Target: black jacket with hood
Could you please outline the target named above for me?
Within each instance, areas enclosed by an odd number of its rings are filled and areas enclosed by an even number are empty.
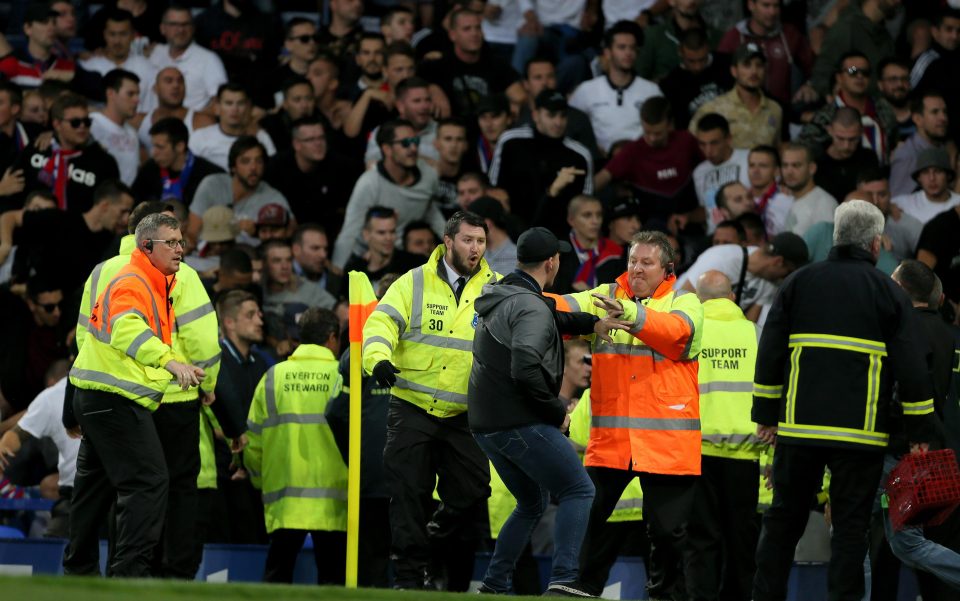
[[[542,295],[539,285],[527,274],[518,271],[504,277],[499,283],[486,285],[475,303],[478,319],[473,345],[474,361],[468,388],[468,418],[471,431],[490,432],[543,423],[560,427],[566,413],[565,405],[558,397],[563,375],[564,355],[561,335],[584,335],[592,333],[597,317],[586,313],[558,313],[554,299]]]

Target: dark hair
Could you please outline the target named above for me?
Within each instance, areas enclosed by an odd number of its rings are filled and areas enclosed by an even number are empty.
[[[160,201],[147,201],[139,204],[132,210],[128,219],[127,232],[134,235],[137,225],[145,218],[150,215],[160,213],[167,211],[174,212],[172,206],[167,203]]]
[[[475,16],[482,19],[482,15],[472,9],[461,6],[451,11],[449,19],[450,28],[451,30],[456,28],[457,22],[461,16]]]
[[[948,19],[960,20],[960,10],[952,8],[946,7],[936,12],[932,21],[932,26],[938,28],[942,25],[944,20]]]
[[[310,61],[310,65],[317,62],[325,62],[330,66],[332,73],[334,79],[339,79],[340,69],[336,56],[327,51],[320,51],[314,59]]]
[[[189,141],[189,130],[183,121],[175,117],[168,117],[160,120],[155,123],[149,128],[149,136],[165,135],[173,146],[182,143],[186,145]]]
[[[936,276],[933,270],[919,260],[908,259],[901,262],[896,271],[898,277],[897,281],[912,301],[926,304],[930,302],[932,294],[936,287]]]
[[[461,118],[455,117],[446,117],[437,121],[436,127],[435,131],[439,134],[440,128],[447,126],[453,126],[461,128],[466,132],[467,130],[467,126]]]
[[[697,125],[697,132],[703,132],[720,130],[725,137],[730,136],[730,129],[728,120],[723,116],[717,113],[708,113],[701,117]]]
[[[484,189],[489,189],[491,186],[488,176],[484,173],[479,171],[466,171],[457,178],[457,183],[464,181],[470,181],[470,180],[479,182]]]
[[[743,184],[738,180],[732,180],[721,185],[717,191],[715,197],[717,207],[722,208],[727,208],[726,203],[725,193],[727,189],[731,186],[738,184]]]
[[[295,75],[285,79],[281,85],[281,91],[284,97],[286,97],[290,89],[299,85],[306,85],[312,90],[312,83],[304,77],[299,75]]]
[[[737,237],[740,242],[746,241],[746,231],[743,224],[739,221],[735,220],[725,220],[717,224],[716,229],[726,227],[734,229],[737,234]]]
[[[709,47],[709,41],[707,36],[703,29],[699,27],[693,27],[683,32],[679,38],[679,48],[684,48],[690,50],[699,50],[705,47]]]
[[[385,49],[385,64],[389,59],[389,58],[395,55],[401,55],[406,56],[416,61],[416,52],[408,42],[401,40],[399,40],[389,43]]]
[[[838,108],[837,108],[831,120],[831,125],[836,124],[845,127],[851,127],[855,125],[860,126],[862,125],[861,114],[856,108],[848,106],[843,106]]]
[[[185,4],[178,2],[171,2],[163,12],[162,15],[161,20],[165,20],[168,13],[173,12],[187,12],[193,22],[193,14],[191,8]]]
[[[905,70],[909,73],[911,70],[911,65],[901,58],[894,56],[890,56],[880,61],[877,74],[879,78],[889,66],[897,66]]]
[[[129,11],[116,7],[103,7],[101,10],[104,17],[103,26],[105,30],[107,21],[118,22],[128,22],[133,24],[133,14]]]
[[[549,57],[544,55],[538,54],[529,59],[526,63],[524,67],[524,79],[529,79],[529,72],[532,65],[541,63],[548,64],[555,67],[555,61]]]
[[[868,57],[862,52],[858,50],[851,50],[842,54],[839,58],[836,64],[836,72],[839,73],[843,70],[843,65],[845,61],[851,58],[862,58],[867,61],[868,65],[870,65],[870,61]]]
[[[253,271],[252,261],[247,252],[237,248],[229,248],[220,255],[220,272],[248,274]]]
[[[50,111],[51,119],[62,120],[67,109],[78,108],[88,109],[88,102],[84,97],[72,92],[68,92],[62,94],[56,98],[51,106]]]
[[[640,117],[642,122],[652,125],[656,125],[668,121],[672,121],[673,117],[672,108],[669,101],[664,96],[654,96],[647,99],[643,104],[640,110]]]
[[[114,179],[107,179],[100,183],[94,190],[92,202],[94,206],[102,201],[107,200],[112,203],[118,202],[122,196],[127,195],[133,199],[134,195],[130,187],[118,180]]]
[[[254,136],[245,135],[240,137],[231,145],[228,156],[228,165],[231,169],[235,167],[236,162],[241,155],[254,148],[259,148],[265,160],[267,157],[267,151],[263,144]]]
[[[408,234],[415,231],[426,230],[430,231],[434,238],[435,243],[436,241],[436,236],[433,232],[432,228],[429,223],[423,220],[415,220],[407,223],[403,231],[402,242],[405,249],[408,238]]]
[[[801,151],[805,153],[806,161],[809,162],[815,162],[814,150],[808,145],[797,142],[784,142],[781,146],[781,158],[786,151]]]
[[[123,85],[123,81],[132,81],[135,85],[139,85],[141,79],[135,74],[126,70],[117,68],[110,71],[103,76],[102,83],[104,90],[112,90],[115,92],[119,92]]]
[[[403,119],[395,119],[383,123],[377,131],[376,140],[378,147],[392,143],[395,137],[395,133],[398,128],[404,127],[408,127],[416,131],[416,129],[410,121]]]
[[[767,236],[765,226],[761,216],[755,213],[750,212],[744,213],[737,217],[736,221],[741,224],[746,232],[752,232],[758,235],[761,239],[766,240]]]
[[[376,40],[382,42],[385,46],[386,40],[382,33],[365,31],[361,35],[358,41],[362,43],[365,40]],[[359,49],[359,43],[358,44]]]
[[[302,245],[304,234],[311,231],[319,233],[327,236],[327,231],[321,224],[310,222],[307,223],[300,224],[293,233],[292,240],[292,244],[298,245]]]
[[[887,168],[870,165],[869,166],[861,167],[857,174],[856,180],[858,185],[865,183],[882,180],[887,180],[889,176],[889,172]]]
[[[40,197],[57,205],[57,198],[50,189],[38,189],[30,192],[26,197],[22,206],[26,206],[35,198]]]
[[[636,23],[632,21],[621,20],[615,23],[604,33],[603,40],[603,48],[608,49],[612,48],[614,42],[615,36],[625,34],[632,35],[638,48],[643,44],[644,36],[642,28]]]
[[[294,27],[301,25],[308,24],[312,25],[316,28],[316,23],[312,20],[307,18],[301,17],[293,17],[286,23],[285,30],[285,37],[288,38],[291,36]]]
[[[929,98],[939,98],[946,103],[945,97],[939,90],[929,88],[911,93],[910,98],[910,110],[911,114],[922,115],[925,110],[925,100]]]
[[[300,334],[299,339],[302,344],[324,345],[333,336],[339,336],[340,326],[339,320],[333,311],[317,307],[311,307],[301,314],[299,325]]]
[[[69,83],[60,80],[52,79],[47,79],[42,81],[37,89],[37,93],[44,99],[53,101],[70,91],[70,87]]]
[[[271,239],[266,241],[258,247],[258,255],[260,259],[265,260],[269,251],[274,248],[285,248],[293,250],[290,241],[280,239]]]
[[[470,226],[482,228],[485,234],[489,233],[485,219],[469,211],[460,210],[455,213],[447,220],[444,230],[444,236],[453,239],[460,231],[461,225],[465,223]]]
[[[245,97],[249,99],[249,93],[245,87],[238,83],[229,81],[220,85],[217,90],[216,97],[218,101],[222,98],[222,95],[226,92],[242,93]]]
[[[373,205],[366,210],[364,221],[364,230],[368,227],[372,219],[376,218],[379,219],[390,219],[399,220],[396,211],[392,208],[380,205]]]
[[[776,167],[780,167],[780,155],[778,150],[774,147],[770,145],[759,145],[751,148],[748,154],[758,153],[766,154],[772,158]]]
[[[11,104],[16,105],[22,105],[23,93],[20,87],[12,82],[3,79],[0,83],[0,93],[6,93],[9,95]]]
[[[217,311],[218,317],[221,323],[227,318],[234,319],[243,303],[250,301],[258,302],[256,298],[252,293],[245,290],[230,290],[221,296],[217,302]],[[221,257],[221,261],[226,257],[226,253]],[[239,254],[244,254],[241,250]]]
[[[411,89],[429,88],[430,84],[428,81],[420,77],[412,76],[401,81],[397,86],[395,92],[395,97],[399,99],[405,96]]]
[[[386,9],[381,17],[381,25],[388,24],[392,21],[395,16],[399,14],[407,14],[413,16],[414,14],[410,8],[400,5],[396,5]]]
[[[35,274],[28,279],[26,289],[27,295],[32,301],[36,302],[40,294],[47,292],[62,291],[62,287],[56,279],[43,274]]]
[[[290,129],[291,135],[295,138],[298,134],[301,127],[314,126],[318,125],[322,127],[325,126],[323,122],[318,116],[309,115],[293,122]]]

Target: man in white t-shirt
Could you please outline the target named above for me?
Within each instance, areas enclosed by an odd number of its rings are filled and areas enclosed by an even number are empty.
[[[211,104],[220,85],[227,81],[225,69],[221,60],[215,53],[197,44],[194,40],[194,23],[190,9],[182,7],[170,7],[164,13],[159,29],[168,43],[156,45],[150,56],[150,61],[156,70],[172,66],[180,70],[186,81],[186,96],[183,104],[189,109],[203,110]],[[151,109],[157,105],[151,104],[146,108]]]
[[[228,156],[231,145],[242,135],[247,133],[251,117],[252,103],[246,90],[238,84],[226,83],[218,88],[216,100],[219,117],[219,123],[198,129],[189,137],[189,151],[228,171]],[[264,146],[269,157],[276,154],[276,149],[269,135],[264,130],[257,128],[256,137]]]
[[[804,240],[799,236],[790,232],[784,232],[774,237],[766,247],[744,247],[734,244],[727,244],[710,247],[699,256],[693,265],[675,280],[674,288],[695,292],[695,284],[701,275],[711,270],[717,270],[725,274],[731,281],[740,306],[749,320],[758,321],[763,307],[772,303],[779,281],[808,262],[808,251]]]
[[[146,105],[150,87],[155,77],[156,70],[145,57],[131,52],[132,43],[136,34],[132,21],[133,15],[124,9],[102,8],[106,15],[103,34],[105,44],[100,53],[80,61],[80,65],[86,70],[97,72],[104,76],[111,70],[119,68],[136,74],[140,80],[140,100],[138,108],[143,111]]]
[[[569,105],[586,113],[590,118],[600,151],[606,156],[612,146],[616,141],[638,139],[643,133],[640,117],[640,108],[648,98],[663,95],[658,85],[637,75],[634,68],[637,52],[638,42],[632,28],[616,25],[604,34],[604,56],[608,66],[608,73],[584,82],[575,90],[569,100]]]
[[[70,437],[62,423],[63,406],[67,380],[63,369],[64,376],[36,396],[19,422],[0,439],[0,475],[2,475],[12,458],[16,456],[22,445],[30,438],[52,440],[58,451],[58,483],[61,493],[61,499],[52,509],[52,517],[45,536],[64,538],[68,537],[69,497],[73,486],[76,473],[76,461],[81,439]]]
[[[121,181],[128,186],[132,184],[136,177],[140,163],[140,147],[136,129],[128,122],[137,115],[140,93],[140,81],[137,75],[122,69],[113,69],[102,79],[106,95],[106,105],[102,112],[91,113],[91,135],[117,162]]]
[[[950,189],[956,174],[950,163],[949,154],[943,149],[934,147],[925,149],[918,155],[915,169],[912,175],[913,179],[920,185],[921,189],[915,193],[894,197],[892,202],[904,212],[925,224],[939,214],[960,204],[960,196]]]
[[[818,222],[833,222],[837,201],[828,193],[814,183],[813,177],[816,171],[816,166],[809,146],[793,143],[787,143],[782,146],[781,170],[783,185],[783,191],[794,199],[784,220],[783,230],[792,232],[802,237],[809,227]]]
[[[712,113],[703,116],[698,123],[696,133],[699,147],[706,159],[693,170],[693,178],[699,203],[705,210],[707,233],[712,233],[720,222],[727,218],[720,209],[716,200],[717,191],[725,184],[738,181],[745,186],[750,186],[748,161],[749,151],[742,149],[733,149],[728,120],[720,114]]]

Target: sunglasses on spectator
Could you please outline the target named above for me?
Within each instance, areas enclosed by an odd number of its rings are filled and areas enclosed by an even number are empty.
[[[180,249],[185,248],[185,241],[182,239],[171,239],[167,240],[159,239],[154,239],[150,242],[158,243],[162,243],[172,250],[176,249],[179,245]]]
[[[47,303],[43,304],[37,303],[37,305],[43,309],[47,313],[51,314],[60,307],[59,303]]]
[[[419,136],[414,136],[393,141],[392,144],[398,144],[405,148],[409,148],[415,146],[419,146],[420,142]]]
[[[84,118],[76,118],[65,120],[73,129],[78,129],[82,126],[88,128],[90,128],[92,124],[92,120],[89,116]]]
[[[860,68],[855,66],[851,66],[845,70],[848,75],[853,76],[861,75],[864,77],[869,77],[871,72],[869,68]]]
[[[291,36],[286,39],[293,41],[297,41],[303,44],[307,44],[311,42],[317,42],[315,35],[304,34],[304,35],[295,36]]]

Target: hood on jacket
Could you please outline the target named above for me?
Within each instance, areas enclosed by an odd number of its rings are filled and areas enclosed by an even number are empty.
[[[543,300],[543,296],[530,288],[528,283],[522,278],[514,274],[507,274],[500,282],[484,285],[481,294],[475,301],[474,306],[477,313],[481,316],[489,315],[495,307],[507,299],[517,294],[528,294]]]

